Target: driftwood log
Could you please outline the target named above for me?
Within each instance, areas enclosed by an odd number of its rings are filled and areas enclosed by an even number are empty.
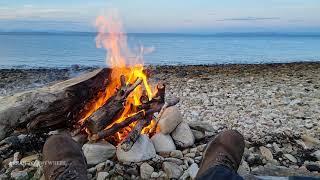
[[[12,96],[4,97],[0,98],[0,141],[10,134],[17,128],[27,128],[30,133],[47,132],[59,128],[71,126],[76,123],[74,121],[78,120],[81,115],[81,110],[83,109],[87,102],[94,100],[98,94],[103,92],[108,83],[108,78],[110,74],[111,70],[106,68],[96,70],[54,85],[16,94]]]

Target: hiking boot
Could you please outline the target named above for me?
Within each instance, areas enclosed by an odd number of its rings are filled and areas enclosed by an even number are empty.
[[[44,175],[46,180],[64,180],[68,179],[87,180],[87,167],[86,160],[82,152],[80,145],[76,142],[68,135],[51,135],[46,142],[43,148],[43,161]]]
[[[198,177],[202,175],[210,168],[218,165],[222,165],[229,168],[230,169],[236,173],[238,169],[244,152],[244,146],[245,148],[244,139],[243,137],[238,131],[234,130],[226,130],[226,131],[219,133],[213,140],[209,142],[204,153],[200,167],[197,176]]]

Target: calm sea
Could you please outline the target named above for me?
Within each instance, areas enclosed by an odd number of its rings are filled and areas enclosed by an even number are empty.
[[[146,54],[144,59],[146,64],[169,65],[197,64],[259,63],[287,62],[304,61],[320,61],[320,35],[259,35],[238,34],[212,35],[189,35],[167,34],[128,34],[129,45],[134,49],[140,45],[153,49],[153,52]],[[105,66],[105,51],[102,49],[97,49],[95,45],[95,34],[85,33],[70,34],[72,33],[59,34],[36,33],[0,33],[0,68],[16,67],[18,68],[41,67],[69,67],[74,64],[89,66]]]

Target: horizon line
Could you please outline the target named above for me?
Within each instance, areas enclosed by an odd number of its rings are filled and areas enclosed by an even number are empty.
[[[157,34],[162,35],[160,34],[167,35],[320,35],[320,32],[307,32],[309,31],[301,32],[294,32],[290,31],[286,32],[280,32],[270,31],[262,32],[256,31],[238,32],[226,31],[224,32],[136,32],[118,33],[121,34],[144,34],[155,35]],[[0,30],[0,34],[52,34],[81,34],[95,34],[99,32],[91,31],[58,31],[50,30],[46,31],[28,30],[12,30],[10,31],[6,30]]]

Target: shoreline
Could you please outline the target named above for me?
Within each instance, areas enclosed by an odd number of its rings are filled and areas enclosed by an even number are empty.
[[[230,72],[229,76],[236,73],[248,73],[259,74],[259,71],[264,72],[272,72],[276,69],[290,68],[296,71],[318,68],[320,67],[320,61],[318,62],[305,62],[283,63],[250,64],[222,64],[200,65],[145,65],[146,69],[151,72],[151,79],[155,78],[158,79],[165,78],[171,76],[178,78],[186,76],[191,76],[220,74],[226,75]],[[102,67],[95,66],[91,67],[87,66],[86,67],[74,65],[67,68],[35,68],[23,69],[17,68],[0,69],[0,97],[10,95],[19,92],[48,85],[74,77],[78,75]]]
[[[309,64],[320,64],[320,58],[319,61],[301,61],[285,62],[281,62],[261,63],[237,63],[217,64],[171,64],[173,65],[167,64],[149,64],[143,65],[147,68],[164,67],[223,67],[244,66],[269,66],[288,65]],[[74,65],[58,67],[43,67],[45,66],[35,67],[23,65],[18,66],[2,67],[0,65],[0,71],[21,70],[68,70],[79,71],[90,70],[100,68],[109,68],[111,67],[92,65],[93,66],[86,65],[82,65],[74,64]]]

